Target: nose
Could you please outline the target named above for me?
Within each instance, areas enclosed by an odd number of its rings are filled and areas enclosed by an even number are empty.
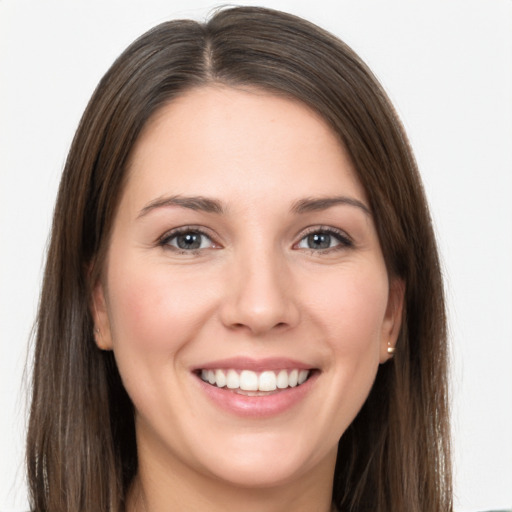
[[[221,306],[221,319],[224,325],[230,329],[246,330],[252,334],[260,336],[275,330],[284,330],[294,327],[299,323],[300,315],[297,298],[293,292],[293,276],[285,261],[268,251],[264,254],[253,254],[234,264],[229,273],[229,281],[226,285],[228,291]]]

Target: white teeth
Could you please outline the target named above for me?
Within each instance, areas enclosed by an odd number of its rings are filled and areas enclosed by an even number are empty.
[[[277,378],[277,388],[282,389],[284,389],[288,387],[288,373],[286,370],[282,370],[278,373]]]
[[[258,391],[258,377],[256,373],[252,371],[247,370],[243,370],[240,374],[240,389],[248,391]]]
[[[201,376],[202,380],[220,388],[226,387],[234,390],[239,389],[245,391],[258,391],[269,392],[290,387],[295,387],[304,383],[309,376],[310,370],[300,370],[296,369],[290,370],[280,370],[277,374],[274,371],[268,370],[259,373],[249,370],[243,370],[239,373],[233,369],[226,370],[218,369],[213,370],[201,370]]]
[[[276,374],[272,371],[265,371],[260,374],[259,379],[259,385],[258,389],[261,391],[274,391],[276,388]]]
[[[216,370],[215,373],[215,378],[216,382],[215,383],[218,387],[222,387],[226,386],[227,380],[225,373],[221,370]]]
[[[306,381],[309,374],[310,373],[306,370],[302,370],[299,372],[298,379],[298,386]]]
[[[227,374],[226,383],[227,388],[232,389],[238,389],[240,386],[240,381],[238,373],[236,371],[231,369],[232,370],[228,370]]]

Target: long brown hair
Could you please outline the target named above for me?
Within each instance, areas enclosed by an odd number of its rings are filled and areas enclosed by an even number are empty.
[[[160,107],[188,89],[211,83],[256,87],[299,100],[317,111],[332,127],[349,152],[368,196],[389,274],[401,277],[406,284],[405,313],[394,359],[379,368],[376,381],[365,404],[340,441],[334,480],[333,501],[341,511],[446,512],[451,510],[451,472],[449,450],[446,329],[442,280],[433,231],[417,168],[401,124],[381,86],[360,58],[340,40],[298,17],[267,9],[249,7],[220,10],[204,25],[191,21],[170,21],[153,28],[128,47],[101,80],[81,120],[64,169],[56,206],[38,317],[31,408],[27,446],[28,478],[34,512],[121,512],[137,466],[133,406],[122,385],[112,352],[102,352],[95,346],[90,308],[91,285],[101,270],[116,209],[123,188],[130,151],[146,122]]]

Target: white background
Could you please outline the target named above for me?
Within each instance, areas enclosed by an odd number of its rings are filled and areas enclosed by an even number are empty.
[[[512,0],[315,0],[262,0],[256,4],[286,10],[310,19],[344,39],[366,60],[384,84],[402,117],[419,161],[440,242],[448,294],[453,362],[453,423],[457,512],[512,507]],[[74,130],[93,88],[117,55],[137,36],[155,24],[173,17],[191,17],[201,21],[217,3],[204,0],[133,1],[99,0],[0,0],[0,457],[0,510],[26,509],[22,462],[26,396],[22,377],[30,332],[36,310],[43,258],[58,181]]]

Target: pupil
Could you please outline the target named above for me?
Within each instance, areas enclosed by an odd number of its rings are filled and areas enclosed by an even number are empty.
[[[331,237],[329,234],[316,233],[308,236],[308,244],[309,248],[320,249],[325,249],[330,247]]]
[[[180,249],[196,249],[200,248],[201,242],[201,235],[196,233],[189,233],[178,236],[177,240],[177,244]]]

